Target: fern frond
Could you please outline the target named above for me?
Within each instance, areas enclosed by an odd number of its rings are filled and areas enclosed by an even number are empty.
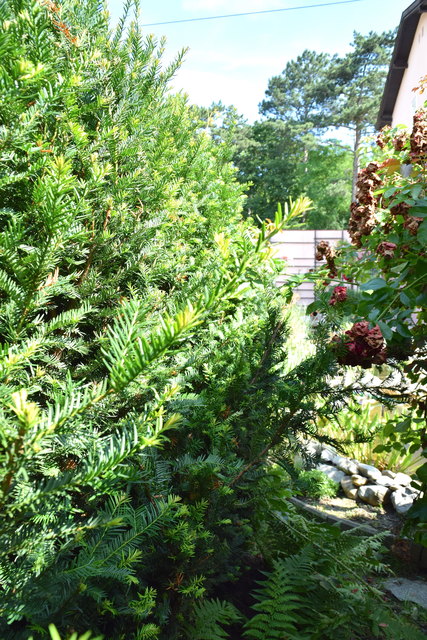
[[[300,586],[302,582],[308,583],[308,577],[312,569],[311,559],[303,554],[290,557],[282,560],[278,560],[273,563],[273,571],[267,575],[266,579],[254,593],[254,597],[258,602],[252,607],[258,613],[245,624],[244,637],[258,639],[280,640],[284,637],[294,640],[298,640],[306,637],[300,627],[302,623],[306,621],[305,617],[309,608],[304,600],[307,594],[302,595]]]
[[[230,637],[225,628],[232,624],[241,620],[241,615],[235,607],[231,603],[217,599],[207,599],[196,603],[193,609],[193,613],[194,619],[191,625],[187,627],[187,638],[193,640],[223,640]]]

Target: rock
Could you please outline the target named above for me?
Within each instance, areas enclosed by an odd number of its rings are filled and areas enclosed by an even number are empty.
[[[397,490],[402,492],[404,496],[409,497],[414,501],[419,498],[421,492],[417,490],[410,487],[401,488]]]
[[[354,474],[351,478],[353,484],[357,487],[363,486],[363,485],[367,484],[368,480],[367,478],[360,475]]]
[[[388,487],[392,490],[395,485],[395,481],[389,477],[383,474],[382,475],[380,479],[379,478],[378,484]]]
[[[322,462],[332,462],[336,457],[336,453],[331,449],[327,448],[323,448],[321,451],[320,458]]]
[[[408,474],[402,473],[398,472],[400,473],[397,473],[394,479],[394,484],[398,485],[407,486],[411,483],[412,479]]]
[[[373,483],[377,484],[381,484],[382,474],[378,470],[376,471],[368,471],[367,474],[367,478]]]
[[[407,513],[412,506],[414,501],[415,496],[411,493],[405,489],[398,489],[392,493],[391,497],[391,501],[395,509],[398,514],[403,515]]]
[[[349,475],[357,474],[358,472],[358,465],[352,461],[347,458],[342,458],[336,465],[339,469]]]
[[[383,473],[383,475],[388,477],[392,479],[394,479],[395,478],[397,474],[394,472],[389,470],[385,470],[381,473]]]
[[[335,467],[331,465],[323,464],[318,464],[316,468],[324,473],[333,480],[339,484],[343,478],[346,477],[346,474]]]
[[[378,506],[382,505],[388,496],[389,490],[387,487],[379,485],[366,485],[358,488],[357,497],[363,501],[373,506]]]
[[[358,470],[360,474],[368,478],[374,482],[378,482],[382,476],[382,473],[374,466],[361,463],[358,463]]]
[[[340,483],[343,490],[346,496],[351,499],[356,500],[357,496],[358,489],[357,488],[353,483],[351,479],[347,476],[345,476],[341,481]]]
[[[418,496],[420,492],[410,486],[406,487],[403,487],[403,486],[399,484],[395,484],[394,480],[392,485],[391,484],[389,488],[393,491],[400,490],[405,490],[412,494],[416,495]]]
[[[409,601],[414,602],[427,609],[427,583],[420,580],[412,580],[404,578],[395,578],[387,580],[384,584],[384,587],[389,591],[397,598],[402,601]]]
[[[379,471],[374,466],[358,462],[358,467],[360,474],[366,477],[367,477],[367,472],[370,471]]]
[[[322,450],[322,445],[321,443],[314,440],[307,440],[303,445],[303,447],[306,453],[310,456],[314,457],[320,455]]]

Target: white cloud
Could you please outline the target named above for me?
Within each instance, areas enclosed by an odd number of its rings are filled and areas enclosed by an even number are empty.
[[[250,77],[243,77],[239,72],[225,74],[221,72],[196,70],[183,67],[177,74],[172,83],[174,91],[182,90],[188,94],[190,102],[198,105],[207,106],[214,102],[222,101],[226,105],[234,105],[250,122],[258,118],[258,103],[263,99],[263,93],[258,82],[253,82]]]

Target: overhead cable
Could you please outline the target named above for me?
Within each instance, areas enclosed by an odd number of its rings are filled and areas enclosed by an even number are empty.
[[[229,18],[244,16],[264,14],[300,10],[321,7],[325,7],[337,5],[345,5],[365,1],[363,0],[339,0],[337,1],[310,5],[298,6],[276,9],[228,14],[204,17],[182,19],[160,22],[144,24],[142,26],[148,27],[155,26],[201,21]]]

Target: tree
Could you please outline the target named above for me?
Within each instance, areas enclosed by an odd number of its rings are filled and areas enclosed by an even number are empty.
[[[100,0],[52,2],[13,0],[0,3],[0,169],[0,437],[0,636],[6,640],[44,640],[48,635],[73,639],[87,629],[112,640],[206,640],[230,635],[224,627],[236,622],[238,637],[244,634],[238,578],[255,578],[246,568],[255,561],[257,569],[291,550],[301,552],[301,563],[291,557],[288,566],[303,594],[326,585],[306,622],[295,610],[295,634],[308,636],[321,617],[325,628],[363,637],[383,635],[376,622],[387,615],[381,601],[377,607],[362,581],[356,595],[355,582],[371,566],[379,541],[365,543],[299,520],[287,502],[280,476],[270,473],[273,455],[282,466],[294,455],[299,438],[313,434],[317,415],[329,416],[343,403],[345,391],[327,384],[337,364],[326,347],[294,368],[287,368],[287,308],[293,285],[275,286],[280,261],[271,260],[270,238],[305,210],[308,201],[300,199],[269,223],[255,229],[240,217],[241,191],[226,149],[203,130],[181,96],[169,96],[167,81],[176,66],[162,71],[156,41],[143,35],[137,21],[124,18],[113,31]],[[289,618],[280,610],[271,618],[281,638],[289,632]],[[284,571],[274,581],[286,585],[278,603],[296,607]],[[291,534],[274,514],[284,509],[292,520]],[[327,548],[327,559],[319,569],[318,550]],[[331,599],[345,612],[338,621]],[[306,597],[303,612],[313,606],[313,598]],[[419,639],[409,634],[395,632],[393,637]],[[219,600],[229,592],[236,603]]]
[[[225,105],[221,101],[213,103],[208,107],[204,107],[196,105],[191,105],[191,112],[201,128],[210,135],[212,140],[219,144],[224,144],[228,149],[232,149],[237,134],[236,132],[245,125],[246,121],[243,116],[240,115],[235,107],[231,105]]]
[[[358,166],[358,156],[362,137],[371,131],[375,123],[394,40],[394,31],[377,34],[372,32],[365,36],[355,32],[350,53],[341,57],[306,50],[294,60],[289,62],[281,74],[270,79],[264,100],[260,105],[260,114],[268,119],[243,130],[237,140],[235,159],[241,179],[252,183],[246,207],[261,217],[272,215],[276,202],[299,191],[309,194],[314,203],[312,212],[307,216],[306,224],[344,227],[348,216],[344,212],[349,200],[353,199]],[[324,137],[330,128],[348,127],[354,134],[353,155],[353,178],[348,170],[348,155],[338,142],[324,142]],[[333,171],[333,179],[328,181],[328,173]],[[348,195],[352,185],[352,198]]]
[[[261,115],[271,119],[282,120],[291,125],[301,127],[300,132],[319,131],[331,125],[329,110],[335,96],[335,87],[330,81],[331,72],[337,59],[327,54],[306,50],[301,55],[287,64],[281,75],[272,77],[269,81],[265,100],[260,103],[259,110]]]
[[[354,200],[358,168],[358,158],[360,145],[362,137],[373,131],[377,116],[395,38],[395,31],[390,31],[379,34],[372,32],[365,36],[355,31],[351,51],[341,59],[337,59],[330,71],[330,81],[336,83],[338,90],[338,100],[334,106],[333,125],[337,127],[347,127],[354,133],[353,160],[352,199]]]
[[[328,140],[321,142],[314,140],[308,151],[306,162],[298,162],[297,167],[297,173],[295,183],[295,191],[304,194],[309,197],[313,204],[311,210],[306,213],[304,224],[305,228],[312,229],[342,229],[347,226],[349,215],[349,207],[351,200],[351,187],[350,180],[351,176],[352,154],[350,148],[342,144],[337,140]]]
[[[295,184],[297,177],[297,159],[299,155],[298,141],[295,137],[291,126],[279,119],[255,123],[251,126],[246,125],[237,131],[235,139],[234,161],[238,169],[238,177],[244,183],[249,183],[245,208],[247,213],[262,219],[273,218],[278,202],[283,202],[296,194]]]
[[[280,267],[270,257],[269,238],[308,205],[300,199],[271,225],[253,228],[241,218],[242,188],[228,159],[229,149],[202,130],[182,96],[167,95],[168,81],[180,60],[162,71],[157,41],[143,34],[137,20],[122,19],[113,31],[99,0],[52,2],[16,0],[0,3],[0,175],[0,563],[1,585],[0,637],[21,640],[45,637],[50,622],[66,637],[90,629],[111,638],[176,640],[183,637],[183,623],[196,616],[195,604],[218,584],[238,578],[256,541],[254,510],[269,451],[301,430],[312,431],[315,391],[334,363],[330,359],[314,358],[288,382],[283,362],[287,337],[285,311],[293,287],[276,288],[274,282]]]
[[[298,133],[299,128],[281,120],[266,120],[236,130],[233,159],[238,169],[238,178],[249,184],[245,209],[248,214],[263,218],[272,218],[278,203],[305,193],[313,201],[312,208],[298,224],[308,228],[344,228],[348,220],[348,209],[350,201],[351,167],[351,150],[336,141],[319,141],[310,133]]]

